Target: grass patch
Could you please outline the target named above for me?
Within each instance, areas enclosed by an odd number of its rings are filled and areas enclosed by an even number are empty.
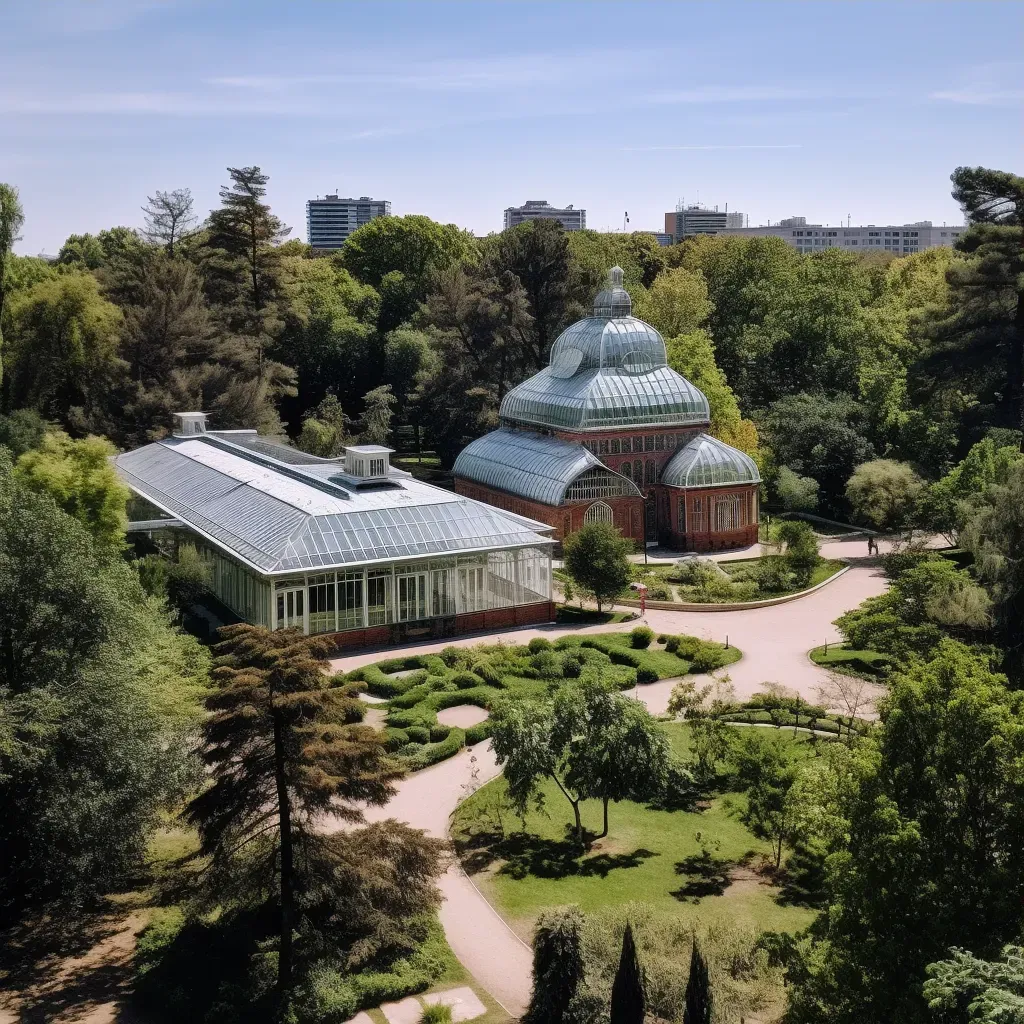
[[[562,604],[557,607],[556,623],[566,625],[587,625],[628,622],[636,618],[636,613],[629,611],[605,611],[599,612],[593,609],[580,608],[576,606]]]
[[[780,889],[763,881],[752,869],[769,851],[769,845],[753,836],[738,818],[746,797],[732,792],[712,797],[694,811],[662,810],[626,801],[610,806],[610,835],[580,856],[567,839],[573,813],[553,782],[543,787],[544,809],[530,809],[523,824],[506,806],[504,778],[497,778],[460,805],[453,818],[452,835],[463,864],[490,901],[521,936],[528,939],[538,915],[547,908],[576,902],[587,913],[619,910],[640,901],[656,916],[703,928],[718,924],[793,932],[808,926],[815,911],[780,903]],[[583,805],[584,826],[595,833],[601,830],[601,802],[587,800]],[[685,725],[665,725],[675,751],[685,753],[688,745]],[[786,739],[806,751],[811,749],[806,737]]]
[[[893,660],[887,655],[876,651],[851,649],[839,644],[831,644],[826,646],[822,645],[811,650],[808,655],[814,663],[824,668],[843,672],[871,680],[883,678],[888,674]]]

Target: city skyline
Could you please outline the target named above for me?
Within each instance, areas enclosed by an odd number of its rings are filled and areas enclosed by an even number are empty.
[[[744,211],[751,226],[796,215],[820,224],[962,223],[947,178],[961,164],[1019,168],[1023,153],[1020,133],[1007,128],[1024,103],[1024,66],[1014,45],[1024,24],[1022,7],[999,7],[1003,32],[992,34],[979,4],[950,3],[923,10],[917,5],[632,5],[613,8],[621,25],[580,5],[293,5],[286,20],[274,6],[109,0],[88,6],[70,2],[10,12],[0,65],[0,179],[19,186],[27,217],[18,253],[56,252],[67,234],[142,223],[140,208],[157,189],[191,188],[200,219],[214,206],[228,166],[259,164],[270,177],[268,200],[297,238],[304,237],[305,201],[327,192],[388,197],[394,214],[421,213],[481,234],[501,230],[503,210],[532,196],[587,210],[588,228],[619,231],[627,209],[630,229],[656,231],[678,199]]]

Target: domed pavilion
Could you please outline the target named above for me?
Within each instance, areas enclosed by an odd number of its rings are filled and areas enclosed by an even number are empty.
[[[630,296],[622,286],[623,271],[613,267],[606,287],[596,296],[592,315],[568,327],[553,344],[548,367],[509,391],[500,406],[500,428],[474,441],[461,452],[454,466],[456,492],[553,526],[559,542],[587,522],[612,522],[622,535],[639,542],[654,540],[678,550],[708,551],[748,546],[757,540],[759,472],[751,457],[711,436],[708,398],[694,385],[669,367],[664,339],[654,327],[633,316]]]

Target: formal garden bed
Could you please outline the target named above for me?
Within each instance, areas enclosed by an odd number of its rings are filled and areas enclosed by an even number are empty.
[[[401,756],[411,771],[436,763],[489,736],[490,726],[486,720],[464,729],[439,722],[438,711],[470,704],[489,712],[495,700],[508,695],[543,697],[563,682],[580,677],[587,669],[621,689],[712,670],[733,663],[742,656],[738,649],[687,636],[655,636],[644,626],[628,632],[562,637],[553,642],[536,637],[526,645],[503,644],[445,648],[439,653],[386,659],[333,677],[335,684],[388,701],[374,706],[386,710],[385,735],[389,748]]]

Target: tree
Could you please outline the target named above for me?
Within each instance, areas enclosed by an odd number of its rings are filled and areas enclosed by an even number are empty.
[[[718,764],[727,757],[732,747],[733,734],[727,723],[722,720],[721,713],[730,701],[731,694],[726,680],[716,680],[714,687],[711,683],[698,687],[693,679],[685,678],[673,687],[667,710],[673,718],[681,717],[690,728],[690,742],[695,764],[695,775],[702,784],[707,785],[712,781],[717,773]],[[708,699],[714,691],[715,695],[709,704]]]
[[[72,440],[65,432],[47,432],[37,448],[22,455],[15,466],[18,479],[33,490],[48,493],[66,513],[78,520],[88,530],[98,548],[113,550],[122,546],[127,521],[126,508],[130,493],[117,475],[109,459],[117,452],[105,438],[90,436],[80,440]]]
[[[801,520],[785,520],[778,524],[778,537],[785,546],[784,558],[788,567],[795,577],[798,585],[807,587],[820,560],[818,538],[809,524]]]
[[[817,509],[819,501],[819,484],[814,478],[799,475],[787,466],[781,466],[776,475],[774,483],[775,492],[782,507],[788,511],[803,512],[813,512]]]
[[[685,1004],[683,1018],[684,1024],[711,1024],[714,1004],[708,965],[695,934],[692,945],[690,969],[685,995]]]
[[[644,1024],[646,1001],[643,972],[638,957],[631,924],[627,922],[623,935],[622,948],[619,963],[612,986],[610,1016],[610,1024]]]
[[[917,518],[918,507],[924,491],[924,481],[908,464],[886,459],[877,459],[861,464],[852,474],[846,488],[846,496],[856,517],[869,522],[877,528],[886,531],[912,530]]]
[[[650,323],[667,339],[691,334],[701,329],[713,309],[713,304],[709,301],[707,284],[700,270],[693,272],[681,266],[659,274],[636,305],[635,314]]]
[[[189,232],[197,221],[193,211],[193,200],[190,190],[186,188],[167,192],[158,190],[155,195],[147,198],[147,205],[141,208],[146,216],[146,224],[143,233],[149,242],[164,247],[169,258],[173,259],[175,255],[175,244],[180,242]]]
[[[775,734],[752,729],[744,731],[734,753],[740,783],[747,791],[748,802],[743,814],[743,820],[755,835],[771,842],[776,869],[780,867],[785,845],[791,842],[794,835],[795,817],[789,795],[797,778],[798,770],[792,754],[792,747]]]
[[[524,1024],[561,1024],[568,1022],[570,1009],[584,982],[586,969],[582,935],[584,919],[578,907],[570,906],[545,912],[538,920],[533,941],[533,987],[529,1005],[523,1017]]]
[[[54,419],[80,430],[103,426],[110,387],[124,368],[117,351],[122,319],[119,309],[102,297],[94,275],[69,271],[57,277],[44,280],[18,295],[10,310],[7,371],[4,382],[6,408],[31,407],[48,419]]]
[[[140,868],[160,811],[177,802],[196,780],[190,754],[207,660],[199,644],[172,629],[161,606],[145,597],[132,568],[119,557],[97,550],[83,525],[59,509],[51,496],[24,486],[0,451],[0,646],[0,807],[0,905],[5,913],[29,903],[58,896],[73,901],[108,891]]]
[[[203,756],[213,782],[190,802],[185,817],[199,829],[203,853],[211,857],[215,868],[229,877],[248,871],[266,890],[269,874],[277,878],[277,906],[280,920],[277,975],[279,996],[286,999],[293,986],[293,937],[301,925],[297,908],[305,894],[298,891],[296,849],[301,860],[319,819],[333,817],[352,824],[363,821],[362,804],[381,806],[392,796],[403,769],[387,755],[382,736],[368,727],[352,724],[360,717],[354,699],[331,687],[325,671],[329,643],[289,629],[271,633],[260,627],[240,625],[223,628],[214,677],[218,687],[207,702],[211,715],[204,727],[205,741]]]
[[[38,447],[47,431],[47,422],[33,409],[16,409],[9,415],[0,414],[0,446],[7,448],[11,458],[15,460],[24,453]]]
[[[827,672],[827,682],[818,687],[817,691],[819,703],[828,709],[847,715],[847,744],[852,744],[855,737],[855,721],[862,717],[863,713],[873,709],[875,695],[873,685],[861,677],[839,672]],[[842,738],[841,728],[838,736]]]
[[[795,984],[790,1013],[797,1022],[826,1018],[844,1024],[865,1019],[923,1023],[928,1013],[921,991],[927,965],[941,959],[954,943],[989,956],[1021,932],[1024,867],[1018,856],[1024,795],[1016,772],[1024,749],[1024,696],[1007,690],[1005,678],[992,672],[988,656],[943,639],[931,656],[890,677],[890,692],[879,704],[881,727],[862,755],[859,782],[845,809],[847,841],[837,847],[830,862],[830,904],[820,926],[812,927],[813,940]]]
[[[609,801],[650,799],[662,790],[669,760],[669,745],[661,727],[642,703],[610,690],[599,682],[589,681],[567,686],[556,696],[555,731],[551,741],[567,750],[566,786],[589,798],[601,799],[603,806],[603,831],[597,838],[607,837],[609,827]]]
[[[346,442],[346,417],[336,396],[329,393],[304,419],[297,445],[302,451],[324,458],[334,458],[341,454]]]
[[[630,566],[628,554],[632,547],[631,542],[621,536],[611,523],[589,523],[563,541],[565,570],[576,586],[594,596],[599,612],[605,602],[613,601],[628,585],[630,577]]]
[[[6,297],[9,289],[8,270],[12,260],[14,242],[19,240],[19,232],[24,222],[24,216],[17,188],[8,184],[0,182],[0,385],[3,380],[3,325]]]
[[[1008,471],[1006,483],[990,486],[986,499],[968,520],[964,530],[964,544],[973,554],[979,577],[988,589],[994,602],[998,639],[1007,656],[1007,671],[1018,685],[1024,678],[1024,461],[1019,461]]]
[[[923,994],[935,1018],[953,1024],[1024,1024],[1024,948],[1010,943],[1002,949],[999,960],[989,961],[978,958],[966,950],[955,947],[950,949],[948,958],[929,965],[927,969],[928,977],[924,984]]]
[[[387,444],[391,433],[391,425],[396,401],[389,385],[383,385],[370,391],[364,396],[363,431],[361,438],[362,443],[382,445]]]

